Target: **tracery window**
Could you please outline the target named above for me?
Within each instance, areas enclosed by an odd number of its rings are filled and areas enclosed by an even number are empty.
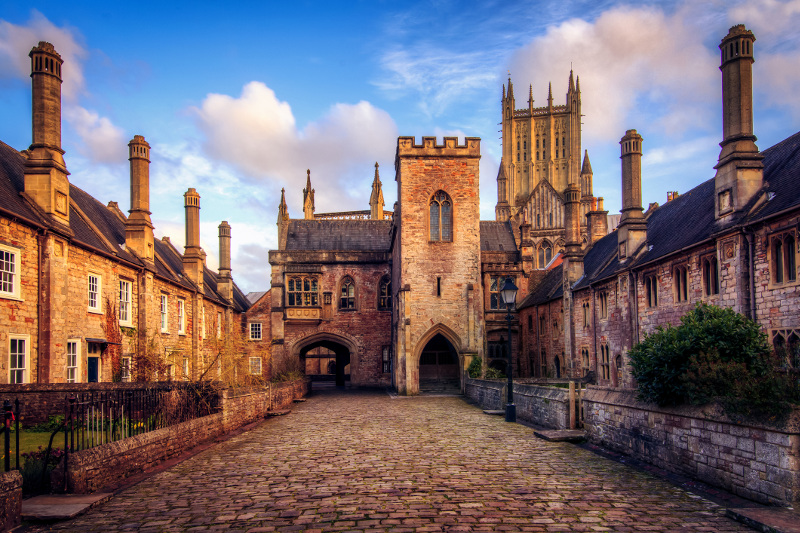
[[[786,366],[800,371],[800,329],[785,329],[783,330],[773,330],[771,334],[773,348],[780,361]]]
[[[452,242],[452,237],[453,224],[452,215],[452,202],[449,196],[446,192],[440,190],[434,194],[430,202],[430,241]]]
[[[581,359],[582,371],[584,377],[590,372],[590,367],[589,348],[585,346],[581,348]]]
[[[391,309],[392,305],[392,296],[391,281],[387,276],[381,280],[379,288],[379,300],[378,305],[379,309]]]
[[[510,276],[490,276],[490,309],[495,310],[501,310],[506,308],[505,304],[504,304],[500,293],[507,279],[511,279],[514,283],[514,278]]]
[[[608,295],[605,291],[599,293],[598,297],[599,309],[599,317],[602,319],[606,319],[608,316]]]
[[[287,303],[288,306],[306,307],[318,305],[318,282],[316,278],[312,276],[292,276],[288,278]]]
[[[539,246],[538,255],[538,263],[539,269],[543,269],[549,264],[552,259],[552,246],[547,241],[543,241]]]
[[[796,261],[796,243],[794,237],[791,233],[786,233],[777,235],[771,237],[771,261],[772,283],[783,283],[796,281],[797,276]]]
[[[719,293],[719,286],[717,264],[716,256],[708,256],[702,259],[702,266],[704,290],[705,296],[711,296]]]
[[[355,309],[355,283],[351,277],[348,276],[343,279],[341,284],[339,308],[342,309]]]
[[[600,363],[601,371],[601,379],[605,380],[609,380],[611,376],[610,369],[610,363],[609,350],[608,345],[602,343],[600,347],[601,359]]]

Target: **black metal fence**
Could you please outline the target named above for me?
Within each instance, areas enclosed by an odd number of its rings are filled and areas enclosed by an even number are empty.
[[[216,413],[220,408],[220,391],[210,383],[188,383],[138,389],[78,393],[65,398],[64,413],[64,448],[70,452],[93,447]]]
[[[13,449],[15,457],[15,469],[19,470],[20,466],[19,459],[19,439],[20,403],[19,399],[15,399],[13,408],[10,400],[3,401],[4,421],[3,426],[0,432],[2,436],[4,456],[4,471],[11,471],[11,442],[12,424],[14,427],[15,445]]]

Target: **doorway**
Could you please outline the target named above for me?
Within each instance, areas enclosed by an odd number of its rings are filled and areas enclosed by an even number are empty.
[[[460,381],[458,356],[454,347],[443,335],[437,334],[427,343],[420,356],[419,365],[419,381],[420,393],[460,393]]]

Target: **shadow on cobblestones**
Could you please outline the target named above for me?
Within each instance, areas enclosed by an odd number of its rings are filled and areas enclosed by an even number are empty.
[[[74,520],[50,526],[52,530],[105,532],[126,531],[569,531],[750,531],[724,516],[720,507],[656,478],[568,444],[547,442],[534,438],[531,429],[493,417],[455,397],[390,398],[385,393],[327,390],[296,406],[291,415],[269,420],[251,431],[232,438],[122,492],[107,503]]]

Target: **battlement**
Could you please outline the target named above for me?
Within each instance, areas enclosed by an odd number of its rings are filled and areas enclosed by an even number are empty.
[[[466,137],[463,145],[458,143],[458,138],[454,137],[443,137],[443,144],[437,144],[437,137],[422,137],[422,144],[417,144],[414,137],[398,137],[397,157],[480,157],[480,138],[476,137]]]
[[[516,118],[524,118],[534,116],[545,116],[551,114],[570,112],[566,105],[555,105],[551,108],[545,107],[541,107],[535,108],[531,111],[530,109],[520,109],[514,110],[513,116]]]

